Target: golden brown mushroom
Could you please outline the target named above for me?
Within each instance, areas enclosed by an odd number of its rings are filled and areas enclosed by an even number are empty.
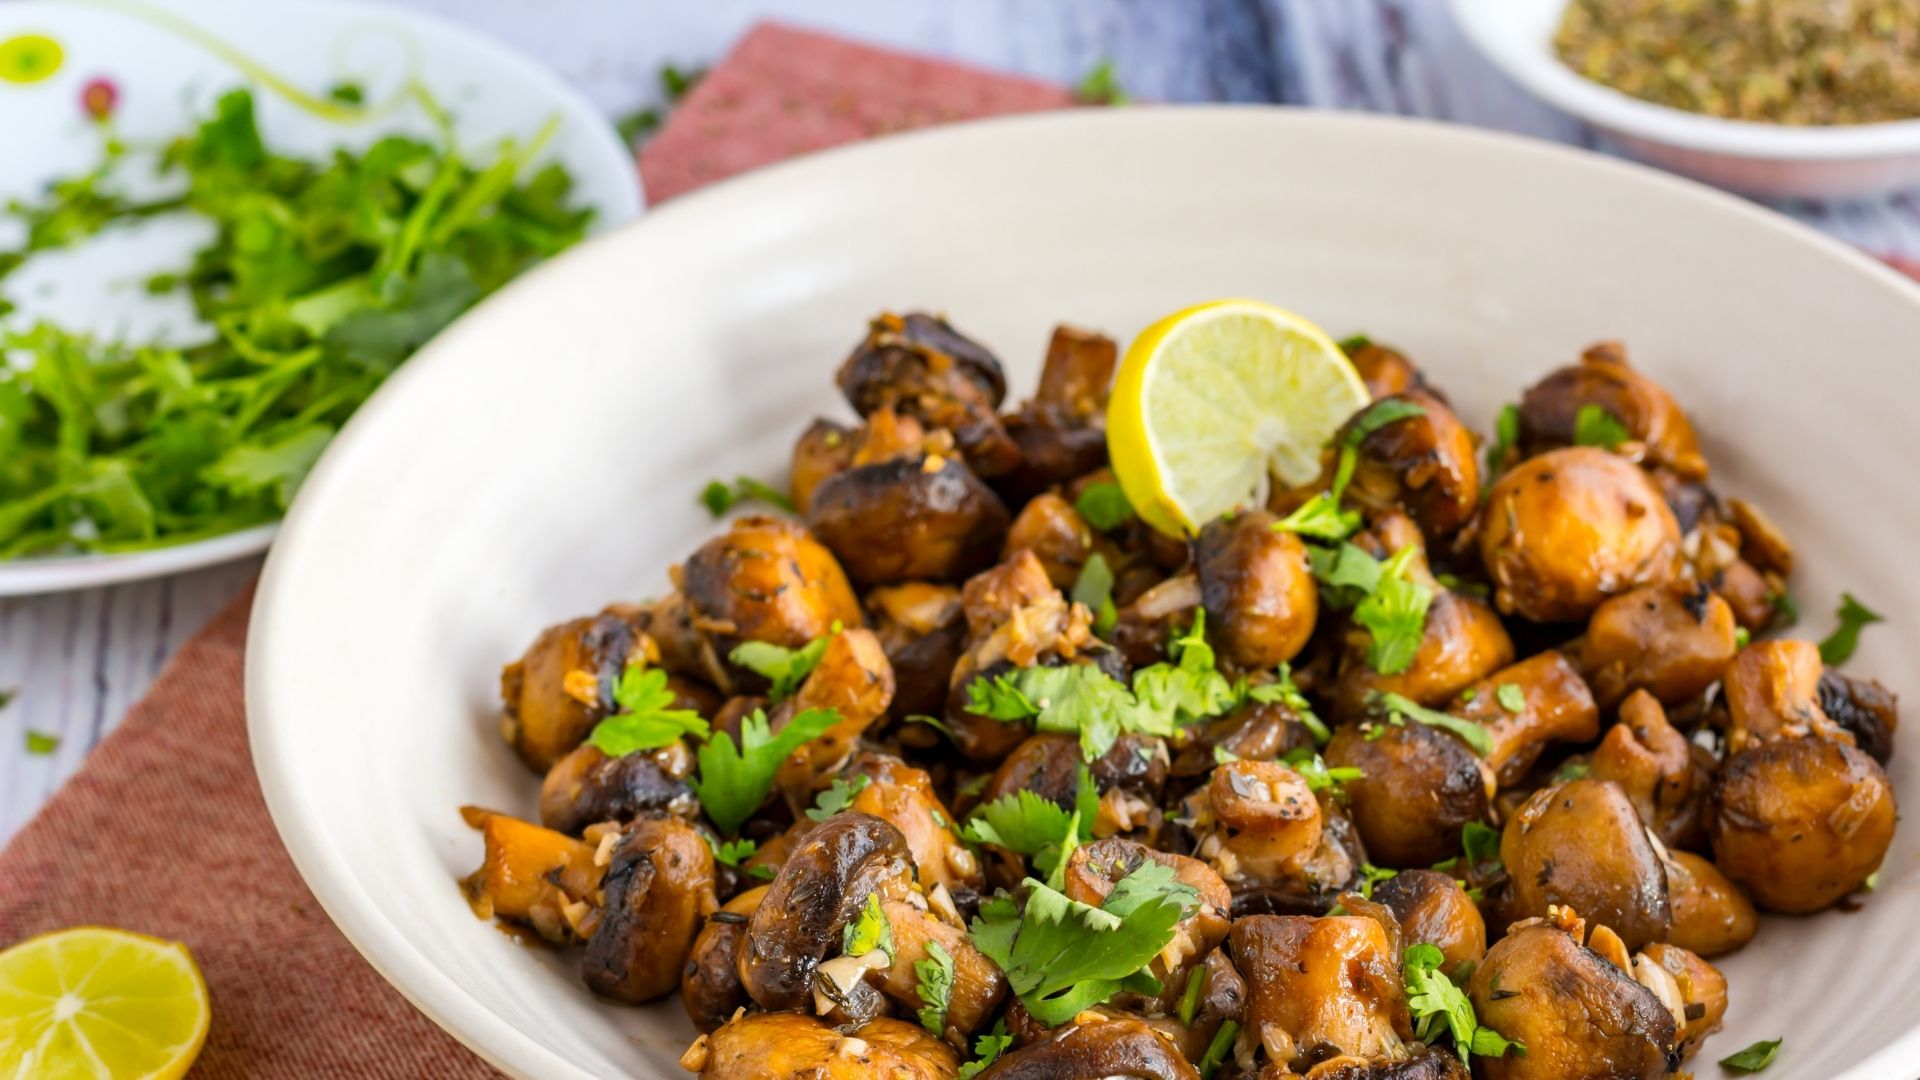
[[[1625,792],[1611,781],[1583,778],[1538,790],[1507,823],[1501,838],[1501,857],[1511,879],[1511,913],[1514,918],[1545,917],[1551,905],[1570,907],[1616,932],[1628,950],[1666,939],[1673,923],[1665,864]]]
[[[1713,862],[1690,851],[1670,851],[1667,870],[1673,921],[1669,943],[1707,958],[1732,953],[1751,940],[1757,929],[1757,914],[1751,901]]]
[[[643,1003],[669,994],[679,985],[684,967],[704,920],[719,908],[714,891],[714,862],[705,838],[694,827],[679,819],[663,818],[637,821],[617,843],[603,879],[604,906],[587,944],[583,967],[584,982],[596,993],[626,1003]]]
[[[1200,1073],[1166,1034],[1137,1019],[1109,1016],[1089,1010],[1030,1044],[1002,1057],[980,1075],[980,1080],[1104,1080],[1111,1077],[1127,1080],[1200,1080]]]
[[[681,983],[682,1004],[695,1027],[704,1032],[714,1031],[752,1002],[739,977],[737,961],[747,922],[765,896],[768,886],[760,885],[735,896],[709,917],[695,939]]]
[[[1852,744],[1853,736],[1829,718],[1821,705],[1821,682],[1824,670],[1818,647],[1807,641],[1776,640],[1753,643],[1741,651],[1724,673],[1723,688],[1729,715],[1727,746],[1733,754],[1754,743],[1775,739],[1815,736]]]
[[[959,1067],[953,1048],[915,1024],[887,1017],[874,1018],[846,1035],[810,1015],[792,1012],[743,1014],[714,1032],[700,1036],[679,1060],[683,1068],[708,1080],[870,1080],[951,1080]]]
[[[1294,877],[1320,845],[1323,829],[1321,807],[1304,777],[1280,763],[1238,759],[1216,767],[1205,789],[1204,808],[1194,825],[1204,836],[1195,853],[1209,862],[1228,883],[1263,883]]]
[[[1098,549],[1111,549],[1110,545],[1099,539],[1071,502],[1055,492],[1043,492],[1029,500],[1007,530],[1003,547],[1005,555],[1010,556],[1024,549],[1032,552],[1041,561],[1055,587],[1071,591],[1090,557]],[[1107,558],[1110,565],[1116,560]]]
[[[1020,467],[996,482],[1013,499],[1026,498],[1097,469],[1106,464],[1105,413],[1109,390],[1118,357],[1117,343],[1105,336],[1063,325],[1054,329],[1035,396],[1016,411],[1003,417],[1007,430],[1021,451]]]
[[[901,830],[918,870],[920,884],[927,890],[941,884],[952,890],[979,890],[984,884],[979,859],[958,840],[952,816],[935,791],[930,774],[891,755],[864,752],[854,757],[847,775],[866,779],[846,809],[879,817]]]
[[[1421,943],[1433,945],[1445,955],[1442,971],[1454,972],[1463,963],[1477,966],[1487,949],[1487,934],[1483,916],[1460,882],[1444,872],[1419,868],[1403,870],[1374,886],[1373,899],[1388,907],[1401,927],[1403,947]]]
[[[1584,638],[1569,652],[1583,672],[1601,709],[1610,709],[1634,690],[1645,689],[1663,704],[1676,705],[1695,699],[1720,677],[1735,656],[1737,626],[1730,606],[1702,583],[1674,582],[1638,588],[1606,600],[1594,611]]]
[[[532,926],[544,939],[556,943],[576,942],[599,892],[604,871],[595,858],[595,847],[559,832],[501,814],[484,814],[478,822],[485,848],[483,865],[464,882],[471,903],[480,917],[508,919]]]
[[[1242,671],[1269,668],[1292,659],[1305,646],[1317,619],[1318,596],[1305,545],[1296,534],[1274,530],[1275,517],[1262,509],[1210,522],[1201,532],[1196,545],[1196,562],[1202,603],[1207,611],[1209,636],[1219,651],[1220,659]]]
[[[1579,411],[1588,405],[1601,409],[1624,428],[1630,441],[1644,448],[1644,460],[1690,479],[1705,479],[1709,470],[1691,425],[1684,412],[1664,388],[1629,365],[1622,344],[1609,341],[1593,345],[1582,354],[1579,363],[1557,369],[1525,392],[1519,406],[1522,447],[1529,453],[1545,448],[1568,446],[1575,441]]]
[[[806,514],[810,506],[813,491],[825,480],[847,469],[852,463],[855,446],[855,432],[842,424],[824,418],[814,420],[797,441],[792,455],[790,489],[793,505],[800,514]]]
[[[1509,787],[1519,782],[1548,746],[1555,742],[1586,742],[1599,735],[1598,710],[1589,689],[1565,654],[1549,650],[1502,669],[1467,690],[1450,712],[1485,726],[1492,744],[1483,761],[1495,772],[1500,786]],[[1509,707],[1517,698],[1520,706],[1517,710]]]
[[[1467,745],[1439,729],[1420,723],[1408,723],[1398,726],[1384,726],[1376,737],[1352,724],[1341,725],[1325,749],[1328,764],[1361,769],[1362,777],[1344,783],[1353,820],[1371,857],[1386,866],[1426,866],[1456,853],[1462,829],[1467,822],[1487,820],[1492,790],[1491,775]]]
[[[1683,1005],[1682,1012],[1687,1021],[1681,1034],[1680,1054],[1683,1059],[1692,1057],[1708,1035],[1719,1029],[1727,1007],[1727,984],[1722,972],[1688,949],[1675,944],[1656,943],[1646,947],[1640,955],[1665,971],[1673,978]],[[1636,956],[1636,967],[1641,960]]]
[[[1695,764],[1694,749],[1685,736],[1672,727],[1658,701],[1645,690],[1637,690],[1620,707],[1618,721],[1607,733],[1590,759],[1589,777],[1617,782],[1630,798],[1643,823],[1669,847],[1695,845],[1703,838],[1702,810],[1709,777]]]
[[[1851,745],[1820,738],[1786,738],[1757,744],[1730,756],[1715,781],[1709,804],[1710,836],[1716,865],[1766,910],[1797,915],[1820,910],[1859,888],[1880,864],[1892,840],[1896,811],[1893,792],[1878,762]]]
[[[734,519],[728,532],[703,544],[678,571],[678,583],[694,627],[701,633],[713,659],[714,677],[724,692],[758,691],[766,685],[764,678],[725,659],[743,641],[761,641],[796,650],[833,631],[836,624],[849,629],[864,626],[864,616],[852,588],[835,557],[799,524],[775,517],[749,516]]]
[[[1332,1052],[1368,1059],[1408,1057],[1411,1032],[1399,958],[1380,922],[1360,916],[1319,917],[1254,915],[1235,920],[1228,940],[1233,962],[1249,984],[1246,1035],[1260,1045],[1271,1062],[1300,1070]]]
[[[1480,476],[1472,435],[1441,399],[1420,389],[1410,389],[1380,401],[1402,402],[1421,411],[1380,425],[1356,442],[1355,466],[1346,495],[1370,515],[1400,509],[1410,514],[1431,542],[1457,532],[1471,518],[1479,505]],[[1358,431],[1353,425],[1364,422],[1371,410],[1361,410],[1335,437],[1335,445],[1342,445]]]
[[[1604,600],[1639,586],[1664,582],[1675,576],[1681,537],[1673,513],[1644,471],[1622,457],[1591,447],[1572,447],[1543,453],[1509,470],[1492,486],[1484,509],[1479,548],[1501,612],[1543,623],[1586,619]]]
[[[598,722],[614,710],[613,687],[629,662],[642,656],[639,634],[628,620],[611,612],[561,623],[544,630],[518,661],[505,666],[501,676],[502,715],[500,729],[504,738],[529,766],[543,773],[582,742]]]

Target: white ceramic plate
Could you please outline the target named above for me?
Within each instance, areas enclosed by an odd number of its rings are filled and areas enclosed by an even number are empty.
[[[831,375],[875,311],[919,305],[941,309],[1008,362],[1011,386],[1031,387],[1050,327],[1062,319],[1127,337],[1161,314],[1197,301],[1236,294],[1278,301],[1340,334],[1360,330],[1406,347],[1483,430],[1500,403],[1595,339],[1616,337],[1697,416],[1720,483],[1765,505],[1800,546],[1798,586],[1814,635],[1843,587],[1884,611],[1852,665],[1913,696],[1920,621],[1911,538],[1920,534],[1920,493],[1888,472],[1920,453],[1920,374],[1909,354],[1920,333],[1920,291],[1889,270],[1810,230],[1726,196],[1615,160],[1515,138],[1399,120],[1277,110],[1131,108],[1016,119],[893,138],[758,172],[677,202],[532,274],[449,329],[359,413],[318,466],[269,558],[249,637],[247,683],[252,748],[275,823],[314,893],[372,963],[438,1022],[503,1069],[525,1078],[671,1077],[691,1031],[677,1002],[636,1010],[596,1002],[579,983],[574,955],[520,947],[470,913],[454,882],[480,862],[481,844],[455,811],[467,802],[533,815],[538,783],[496,735],[497,670],[552,621],[665,590],[667,568],[715,531],[695,495],[710,476],[783,475],[793,439],[815,414],[848,415]],[[1756,944],[1727,962],[1733,1005],[1709,1059],[1763,1037],[1788,1037],[1769,1080],[1911,1080],[1920,1049],[1917,828],[1901,832],[1877,892],[1857,914],[1767,922]],[[1920,799],[1920,750],[1908,747],[1892,760],[1897,788]],[[538,380],[523,371],[530,353],[546,359]]]
[[[1828,198],[1873,195],[1920,184],[1920,120],[1831,127],[1801,127],[1729,120],[1686,112],[1637,99],[1580,76],[1559,61],[1550,43],[1568,0],[1450,0],[1453,13],[1470,41],[1511,79],[1542,100],[1605,131],[1636,157],[1726,188],[1763,196]]]
[[[83,110],[83,94],[97,82],[113,87],[115,128],[131,140],[160,142],[184,131],[227,88],[254,85],[261,124],[270,146],[316,156],[338,146],[363,146],[394,132],[432,134],[428,118],[412,103],[391,112],[379,109],[415,77],[452,111],[461,147],[482,154],[508,136],[527,138],[556,116],[560,121],[544,160],[561,160],[576,179],[578,200],[598,209],[599,229],[623,223],[640,213],[639,180],[630,155],[603,116],[556,77],[510,51],[462,28],[386,6],[317,0],[167,0],[160,7],[122,0],[27,0],[0,4],[0,125],[8,151],[0,153],[0,199],[35,196],[50,179],[78,174],[98,163],[99,141]],[[148,227],[116,232],[75,251],[38,257],[0,286],[21,308],[12,318],[22,326],[37,318],[133,340],[194,340],[194,317],[184,298],[149,299],[139,285],[148,275],[182,265],[205,236],[192,221],[163,219]],[[256,553],[267,546],[275,527],[263,526],[194,543],[135,553],[0,562],[0,596],[51,592],[175,573]],[[361,84],[377,118],[360,120],[296,98],[297,93],[321,96],[341,81]],[[17,225],[0,217],[0,250],[18,243]]]

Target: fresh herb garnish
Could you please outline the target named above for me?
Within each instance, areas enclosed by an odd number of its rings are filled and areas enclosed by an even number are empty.
[[[843,719],[835,709],[808,709],[797,714],[775,735],[764,712],[757,709],[743,720],[739,745],[725,730],[717,733],[697,750],[698,775],[688,781],[710,818],[723,834],[732,835],[763,804],[779,765],[799,747],[829,730]]]
[[[1720,1060],[1719,1064],[1724,1068],[1746,1073],[1760,1072],[1774,1062],[1784,1039],[1775,1039],[1758,1041]]]
[[[1356,352],[1373,344],[1370,336],[1364,333],[1356,333],[1336,342],[1338,348],[1344,353],[1350,357]]]
[[[1104,557],[1098,553],[1092,553],[1082,567],[1073,587],[1072,600],[1082,604],[1095,614],[1092,628],[1095,634],[1103,637],[1110,633],[1117,621],[1117,611],[1111,596],[1115,578]]]
[[[50,755],[56,751],[62,740],[57,736],[29,729],[25,733],[25,750],[30,754],[43,756]]]
[[[1371,899],[1374,887],[1377,883],[1394,878],[1398,873],[1396,869],[1378,867],[1370,863],[1362,863],[1360,870],[1362,877],[1359,891],[1364,898]]]
[[[1734,633],[1734,642],[1737,650],[1746,648],[1751,642],[1751,633],[1745,626],[1736,626]]]
[[[757,851],[757,842],[750,839],[738,839],[717,843],[710,837],[705,838],[716,862],[737,869],[742,867],[742,863]]]
[[[149,292],[184,291],[206,328],[202,339],[182,347],[115,342],[43,324],[0,334],[0,348],[26,360],[0,369],[0,556],[132,550],[222,534],[278,518],[339,426],[411,352],[478,300],[583,236],[592,212],[571,208],[571,179],[558,164],[521,176],[556,127],[502,147],[492,163],[469,161],[458,152],[444,113],[418,90],[415,99],[442,127],[435,140],[389,136],[364,149],[307,161],[271,151],[259,135],[251,93],[238,89],[219,97],[210,118],[159,150],[155,172],[185,190],[148,202],[125,195],[118,184],[129,146],[110,137],[100,169],[53,185],[44,205],[11,204],[6,212],[27,225],[24,248],[0,254],[0,276],[37,253],[75,245],[110,227],[168,214],[208,221],[213,238],[181,269],[154,277]]]
[[[1344,783],[1365,778],[1361,768],[1348,766],[1330,767],[1320,755],[1310,747],[1297,747],[1282,757],[1281,761],[1303,778],[1306,782],[1310,791],[1316,792],[1329,789],[1341,794],[1341,787]]]
[[[1191,968],[1177,1008],[1177,1015],[1182,1025],[1190,1027],[1197,1012],[1200,998],[1203,996],[1208,978],[1208,971],[1205,963],[1197,963]]]
[[[1240,1030],[1239,1022],[1232,1020],[1224,1020],[1212,1039],[1198,1066],[1199,1072],[1204,1080],[1209,1080],[1224,1062],[1231,1052]]]
[[[1170,661],[1158,663],[1136,671],[1133,678],[1133,692],[1141,706],[1161,718],[1151,733],[1169,735],[1175,727],[1188,725],[1231,711],[1240,702],[1235,687],[1217,670],[1215,653],[1205,636],[1205,608],[1198,607],[1188,630],[1173,637],[1168,646]]]
[[[997,1020],[991,1031],[976,1038],[973,1047],[975,1058],[962,1066],[954,1080],[972,1080],[997,1060],[1013,1043],[1013,1037],[1005,1031],[1005,1020]]]
[[[1384,675],[1400,674],[1410,667],[1423,638],[1427,611],[1433,598],[1433,589],[1408,577],[1410,562],[1419,549],[1409,544],[1380,565],[1379,577],[1372,592],[1353,606],[1353,622],[1369,630],[1371,638],[1367,653],[1367,663],[1377,672]]]
[[[917,1016],[924,1029],[938,1037],[944,1038],[949,1007],[955,979],[955,966],[951,954],[937,941],[929,940],[926,944],[926,957],[915,962],[916,992],[923,1005],[918,1011]]]
[[[1441,950],[1431,944],[1421,943],[1410,947],[1404,952],[1404,976],[1408,1007],[1414,1016],[1416,1036],[1429,1044],[1435,1043],[1444,1035],[1449,1036],[1456,1053],[1464,1063],[1473,1054],[1490,1057],[1502,1057],[1511,1050],[1524,1057],[1524,1043],[1507,1040],[1494,1030],[1479,1025],[1470,998],[1439,969],[1445,958]]]
[[[1119,82],[1114,62],[1111,58],[1104,58],[1083,78],[1076,88],[1075,96],[1081,103],[1091,105],[1126,105],[1132,100]]]
[[[1843,592],[1841,604],[1836,613],[1838,627],[1818,644],[1822,660],[1826,665],[1835,666],[1845,663],[1857,649],[1860,633],[1868,625],[1884,621],[1884,617],[1867,608],[1849,593]]]
[[[832,636],[842,631],[837,620],[829,633],[813,640],[799,649],[791,649],[763,641],[745,641],[729,652],[729,660],[759,674],[769,680],[768,700],[772,703],[778,703],[793,694],[818,665]]]
[[[1424,724],[1446,730],[1456,735],[1479,755],[1484,757],[1492,748],[1491,737],[1483,726],[1475,722],[1422,706],[1398,693],[1384,693],[1377,696],[1376,703],[1387,711],[1389,723],[1398,726],[1402,717],[1410,718]]]
[[[1276,669],[1274,681],[1248,687],[1244,692],[1247,699],[1266,704],[1281,704],[1290,710],[1314,738],[1316,745],[1323,746],[1331,739],[1331,733],[1326,725],[1314,712],[1309,701],[1292,680],[1290,666],[1284,662]]]
[[[1551,775],[1550,782],[1559,783],[1582,778],[1588,775],[1591,767],[1589,763],[1581,761],[1566,761]]]
[[[1520,411],[1514,404],[1509,403],[1503,406],[1496,418],[1493,439],[1486,448],[1486,480],[1483,488],[1490,488],[1509,452],[1518,442],[1520,430]]]
[[[1613,413],[1601,405],[1590,403],[1579,406],[1576,412],[1573,437],[1574,445],[1596,447],[1610,450],[1631,439],[1631,432]]]
[[[815,806],[806,810],[806,815],[811,821],[822,822],[848,808],[856,795],[865,790],[871,783],[871,777],[863,774],[856,777],[851,783],[843,778],[835,778],[828,789],[821,791],[817,796]]]
[[[1462,827],[1462,849],[1470,867],[1491,866],[1498,869],[1501,865],[1500,852],[1501,832],[1486,823],[1471,820]]]
[[[1096,482],[1085,486],[1074,502],[1075,510],[1095,529],[1102,532],[1112,532],[1134,517],[1135,512],[1123,489],[1115,482]]]
[[[1076,845],[1090,839],[1098,807],[1099,793],[1086,766],[1080,766],[1075,809],[1071,812],[1029,790],[1020,790],[977,807],[961,833],[963,839],[972,844],[990,844],[1033,859],[1035,869],[1050,874],[1068,848],[1070,836]]]
[[[715,518],[722,517],[743,501],[757,500],[790,514],[797,512],[791,499],[784,493],[764,482],[751,477],[741,476],[736,478],[732,486],[718,479],[712,480],[703,488],[699,497],[701,502]]]
[[[884,953],[890,964],[895,958],[895,947],[891,925],[881,907],[878,893],[870,893],[859,915],[847,924],[843,931],[842,954],[855,957],[863,956],[877,949]]]
[[[1160,990],[1159,982],[1146,969],[1154,957],[1172,940],[1176,926],[1198,906],[1198,891],[1176,880],[1172,868],[1149,860],[1122,878],[1098,908],[1074,901],[1046,883],[1027,878],[1024,902],[1004,893],[982,905],[972,924],[973,943],[1005,972],[1012,990],[1037,1020],[1055,1027],[1123,990],[1152,994]]]
[[[1525,709],[1527,702],[1525,692],[1519,685],[1510,683],[1503,683],[1496,686],[1495,696],[1497,703],[1508,712],[1517,714]]]
[[[706,737],[710,726],[695,710],[672,708],[677,696],[669,687],[665,670],[629,663],[614,688],[613,696],[622,711],[600,721],[585,740],[611,757],[665,747],[687,736]]]

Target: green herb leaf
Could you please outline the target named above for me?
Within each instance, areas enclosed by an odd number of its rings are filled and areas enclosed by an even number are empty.
[[[1374,886],[1379,882],[1391,879],[1397,875],[1398,871],[1394,869],[1378,867],[1370,863],[1363,863],[1360,868],[1362,879],[1360,887],[1360,891],[1363,897],[1371,900]]]
[[[28,729],[25,733],[25,750],[30,754],[42,756],[53,754],[59,747],[61,740],[58,736],[51,735]]]
[[[1407,578],[1411,560],[1418,550],[1410,544],[1381,564],[1379,579],[1372,593],[1355,604],[1352,617],[1355,623],[1367,629],[1371,636],[1367,656],[1368,665],[1382,675],[1400,674],[1409,668],[1423,638],[1426,615],[1433,598],[1432,588]]]
[[[1501,865],[1500,852],[1501,832],[1486,823],[1471,820],[1462,827],[1462,848],[1470,866],[1476,867],[1490,865],[1497,868]]]
[[[1403,717],[1452,732],[1483,758],[1492,748],[1491,737],[1483,726],[1475,722],[1425,707],[1397,693],[1386,693],[1378,696],[1377,703],[1388,711],[1390,722],[1397,725]]]
[[[1332,789],[1338,793],[1344,783],[1365,778],[1362,770],[1352,766],[1329,767],[1321,756],[1310,747],[1297,747],[1282,757],[1281,761],[1303,777],[1311,791]]]
[[[1123,105],[1129,103],[1131,99],[1119,82],[1113,61],[1108,58],[1100,61],[1082,80],[1076,88],[1076,97],[1082,103],[1092,105]]]
[[[841,716],[835,709],[810,709],[797,714],[775,735],[764,712],[757,709],[743,720],[739,745],[727,732],[721,731],[697,750],[698,774],[688,782],[716,827],[725,835],[732,835],[764,803],[779,765],[796,750],[840,722]]]
[[[742,502],[758,500],[789,514],[796,513],[792,500],[784,493],[764,482],[750,477],[739,476],[731,486],[720,480],[712,480],[701,490],[700,501],[716,519],[724,516]]]
[[[1349,357],[1362,349],[1373,345],[1370,337],[1363,333],[1356,333],[1340,340],[1336,343],[1338,348]]]
[[[1348,447],[1356,447],[1369,436],[1387,425],[1402,420],[1426,415],[1426,409],[1417,403],[1403,398],[1389,397],[1375,401],[1365,408],[1348,426],[1343,436],[1343,444]]]
[[[1232,1020],[1224,1020],[1215,1034],[1198,1064],[1198,1068],[1203,1080],[1210,1080],[1232,1051],[1240,1030],[1239,1022]]]
[[[1496,418],[1493,440],[1488,444],[1485,455],[1486,469],[1485,487],[1489,487],[1497,476],[1510,451],[1518,442],[1520,430],[1520,414],[1516,405],[1510,403],[1503,406]]]
[[[1819,652],[1824,663],[1830,667],[1845,663],[1857,649],[1860,633],[1865,626],[1884,621],[1884,617],[1867,608],[1849,593],[1843,592],[1841,604],[1836,613],[1838,627],[1819,644]]]
[[[1313,496],[1287,516],[1273,523],[1272,529],[1332,541],[1343,541],[1358,531],[1363,522],[1359,511],[1339,508],[1338,495],[1324,491]]]
[[[1768,1067],[1776,1058],[1784,1039],[1775,1039],[1758,1041],[1720,1060],[1719,1064],[1724,1068],[1746,1073],[1758,1072]]]
[[[750,839],[738,839],[717,844],[703,833],[716,862],[731,867],[740,868],[743,862],[757,851],[757,842]]]
[[[1215,653],[1205,637],[1205,609],[1197,608],[1190,628],[1170,641],[1168,650],[1171,660],[1137,670],[1133,677],[1133,692],[1140,705],[1158,718],[1154,724],[1134,728],[1168,736],[1177,728],[1230,712],[1238,706],[1241,696],[1233,684],[1217,671]]]
[[[1032,719],[1037,731],[1077,735],[1085,760],[1093,761],[1106,753],[1122,733],[1134,731],[1170,737],[1174,729],[1170,715],[1143,705],[1130,690],[1090,663],[1061,666],[1023,668],[991,679],[974,679],[968,686],[968,712],[1003,721]]]
[[[1381,576],[1381,563],[1366,551],[1349,542],[1344,542],[1335,547],[1309,547],[1309,558],[1313,573],[1322,586],[1322,594],[1329,606],[1341,610],[1350,608],[1376,590]]]
[[[859,775],[850,783],[843,778],[835,778],[829,788],[820,792],[817,797],[815,806],[806,810],[806,816],[812,821],[821,822],[838,813],[846,810],[856,795],[871,785],[871,776]]]
[[[1632,438],[1631,433],[1618,417],[1601,405],[1590,403],[1580,406],[1576,412],[1574,430],[1574,445],[1598,447],[1610,450]]]
[[[706,737],[710,725],[695,710],[672,708],[677,696],[668,687],[668,676],[664,670],[629,663],[614,688],[613,697],[623,711],[600,721],[585,740],[611,757],[665,747],[687,736]]]
[[[1005,893],[982,905],[970,928],[975,945],[1005,972],[1011,988],[1038,1021],[1055,1027],[1124,989],[1157,994],[1160,985],[1145,968],[1172,939],[1177,924],[1198,906],[1198,891],[1175,879],[1172,868],[1148,861],[1121,879],[1098,909],[1072,900],[1044,883],[1028,878],[1024,903]]]
[[[1075,582],[1071,599],[1087,607],[1095,616],[1092,628],[1096,635],[1104,637],[1111,632],[1117,620],[1117,610],[1112,599],[1114,576],[1104,557],[1094,552],[1085,562]]]
[[[1112,532],[1136,516],[1130,501],[1117,483],[1099,482],[1086,485],[1074,502],[1075,509],[1093,528],[1101,532]]]
[[[916,977],[916,993],[923,1004],[917,1015],[924,1029],[938,1037],[945,1038],[949,1006],[955,978],[955,968],[952,956],[938,941],[929,940],[926,945],[926,957],[913,964]]]
[[[956,1075],[956,1080],[972,1080],[997,1060],[1013,1043],[1013,1037],[1005,1031],[1005,1020],[997,1020],[991,1031],[978,1037],[973,1044],[974,1060],[964,1064]]]
[[[1314,712],[1309,701],[1292,680],[1290,666],[1284,663],[1278,666],[1273,681],[1248,687],[1243,694],[1252,701],[1268,704],[1278,703],[1289,709],[1309,731],[1318,746],[1325,746],[1332,734],[1326,725]]]
[[[769,703],[777,703],[792,695],[819,664],[831,637],[841,631],[837,623],[833,630],[798,649],[791,649],[767,642],[744,641],[729,653],[730,660],[767,678],[771,684],[768,693]]]
[[[1518,714],[1525,709],[1527,702],[1524,690],[1518,684],[1502,683],[1496,687],[1495,696],[1497,703],[1509,713]]]
[[[1205,963],[1196,963],[1189,971],[1188,978],[1178,1005],[1177,1014],[1182,1025],[1191,1027],[1198,1007],[1199,999],[1203,996],[1208,979],[1208,970]]]
[[[1439,968],[1445,957],[1437,947],[1422,942],[1409,948],[1404,953],[1404,976],[1408,1007],[1414,1018],[1417,1037],[1430,1044],[1448,1035],[1456,1052],[1464,1063],[1472,1053],[1490,1057],[1502,1057],[1511,1050],[1525,1056],[1524,1043],[1507,1040],[1491,1029],[1478,1025],[1472,1002]]]
[[[881,907],[878,893],[870,893],[859,915],[847,924],[843,931],[842,951],[844,955],[859,957],[878,949],[884,953],[890,964],[895,958],[895,946],[891,926]]]
[[[1033,859],[1034,867],[1044,873],[1051,873],[1071,847],[1092,838],[1092,826],[1098,810],[1099,793],[1087,767],[1082,765],[1078,773],[1075,810],[1070,812],[1031,791],[1024,789],[977,807],[960,835],[969,844],[990,844]]]
[[[1588,775],[1591,767],[1589,763],[1581,761],[1569,761],[1562,764],[1552,775],[1550,779],[1551,783],[1559,783],[1582,778]]]

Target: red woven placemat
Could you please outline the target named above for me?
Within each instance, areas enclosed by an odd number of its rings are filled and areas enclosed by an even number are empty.
[[[186,942],[204,970],[213,996],[213,1026],[195,1078],[492,1077],[498,1074],[419,1014],[356,953],[307,891],[272,827],[249,759],[241,678],[250,589],[179,653],[143,701],[0,856],[0,947],[47,930],[93,922]],[[642,170],[653,201],[782,157],[875,134],[953,120],[1066,105],[1070,95],[1045,84],[862,46],[819,34],[766,24],[752,31],[698,86],[642,155]]]

